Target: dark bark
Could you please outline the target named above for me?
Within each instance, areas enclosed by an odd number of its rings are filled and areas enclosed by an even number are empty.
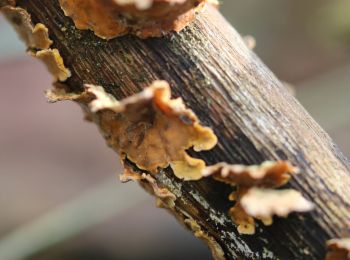
[[[257,164],[267,160],[288,160],[301,169],[301,174],[295,175],[288,185],[300,191],[310,200],[316,204],[316,208],[313,212],[305,214],[293,214],[286,219],[275,219],[273,226],[267,227],[259,224],[256,234],[251,236],[238,234],[235,227],[227,213],[232,203],[226,199],[232,188],[210,179],[193,182],[183,182],[174,177],[170,169],[163,170],[156,177],[159,184],[167,188],[174,194],[182,194],[177,199],[174,213],[181,219],[191,217],[199,223],[203,230],[215,239],[223,249],[227,258],[246,258],[269,259],[273,258],[290,259],[322,259],[325,255],[325,240],[332,238],[341,237],[350,233],[350,185],[349,164],[329,137],[290,94],[283,85],[247,47],[234,29],[226,22],[218,11],[211,8],[200,14],[195,22],[179,34],[171,34],[161,38],[142,40],[134,36],[126,36],[108,41],[102,40],[89,31],[80,31],[75,28],[70,18],[65,17],[60,8],[57,0],[18,0],[17,5],[28,10],[34,23],[41,22],[49,28],[50,37],[54,42],[53,47],[59,50],[67,67],[72,71],[72,76],[66,83],[72,91],[81,91],[84,83],[100,85],[119,100],[140,91],[156,79],[164,79],[170,83],[175,97],[181,96],[188,107],[196,113],[204,125],[212,127],[219,138],[219,143],[213,150],[193,155],[204,159],[209,164],[225,161],[230,163]]]

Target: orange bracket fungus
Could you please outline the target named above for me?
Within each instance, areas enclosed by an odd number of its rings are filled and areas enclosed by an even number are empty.
[[[73,94],[69,95],[62,90],[48,91],[47,96],[53,101],[65,99],[79,100],[88,104],[88,109],[92,115],[93,120],[98,124],[109,145],[120,153],[121,157],[135,163],[139,169],[156,174],[159,168],[171,167],[174,173],[178,178],[186,180],[197,180],[202,178],[202,171],[206,168],[203,160],[194,158],[188,155],[186,150],[193,147],[195,151],[211,150],[216,144],[218,139],[210,128],[202,126],[197,117],[191,110],[186,108],[181,98],[171,99],[170,85],[164,81],[155,81],[152,85],[139,93],[119,101],[112,96],[106,93],[101,86],[85,85],[85,92],[79,97]]]
[[[54,77],[55,81],[64,81],[71,76],[70,70],[65,67],[64,62],[58,50],[59,49],[49,49],[53,42],[49,37],[49,33],[47,27],[43,24],[39,23],[34,25],[32,22],[30,14],[25,10],[21,8],[15,6],[15,1],[1,1],[0,4],[1,10],[12,25],[13,25],[19,36],[25,43],[28,48],[28,53],[34,57],[38,58],[44,62],[49,71]]]
[[[216,1],[198,0],[60,0],[61,6],[65,14],[73,19],[75,26],[79,29],[90,29],[98,36],[105,39],[111,39],[128,33],[137,35],[142,38],[153,37],[161,37],[165,32],[174,31],[178,32],[195,19],[195,14],[201,10],[207,2],[212,3],[217,3]]]
[[[99,126],[109,145],[119,152],[124,162],[127,159],[136,165],[138,169],[146,173],[135,173],[126,166],[121,181],[135,180],[140,182],[145,181],[159,199],[166,200],[167,207],[172,208],[176,199],[167,189],[159,188],[152,176],[145,172],[157,174],[160,169],[170,166],[177,177],[184,180],[196,180],[210,176],[217,180],[233,186],[237,189],[229,195],[229,199],[235,201],[235,205],[228,211],[240,234],[255,234],[255,219],[261,220],[265,225],[272,225],[272,216],[287,217],[290,212],[304,212],[313,209],[313,204],[308,201],[298,192],[294,190],[272,190],[286,184],[290,178],[290,174],[297,173],[298,169],[284,161],[266,162],[258,166],[230,165],[226,163],[219,163],[215,165],[206,167],[204,160],[189,157],[186,150],[192,147],[195,151],[210,150],[217,144],[217,138],[211,129],[200,124],[198,118],[190,109],[186,108],[181,98],[171,99],[170,85],[164,81],[155,81],[152,85],[139,93],[119,101],[105,91],[103,87],[91,85],[85,85],[85,90],[82,94],[67,93],[62,85],[58,85],[52,90],[46,93],[48,98],[53,102],[63,100],[74,100],[80,102],[89,115]]]
[[[350,259],[350,238],[343,238],[341,239],[334,239],[327,241],[328,252],[326,256],[326,260],[343,260]]]
[[[32,56],[38,58],[43,61],[49,71],[53,76],[55,80],[64,81],[68,79],[71,75],[71,74],[70,70],[65,67],[63,59],[60,54],[58,50],[59,49],[46,49],[44,50],[43,50],[31,53]]]
[[[293,167],[288,163],[283,161],[279,161],[277,162],[265,162],[258,166],[232,165],[225,163],[219,163],[215,165],[207,167],[203,172],[203,176],[213,176],[213,178],[217,180],[231,185],[236,187],[236,185],[246,187],[257,186],[268,187],[272,188],[281,186],[285,184],[289,181],[290,177],[290,173],[294,173],[298,171],[297,168]]]
[[[288,162],[282,161],[275,162],[266,162],[259,166],[229,165],[225,163],[221,163],[208,167],[202,172],[203,176],[211,176],[217,180],[231,185],[236,187],[236,191],[232,192],[229,197],[230,201],[235,201],[235,205],[228,211],[237,227],[238,232],[242,234],[255,234],[255,222],[254,218],[260,220],[266,225],[271,225],[273,214],[282,217],[287,217],[290,212],[304,212],[313,209],[313,204],[308,201],[298,192],[294,190],[275,190],[272,188],[277,188],[282,186],[288,182],[290,178],[290,174],[296,173],[298,169],[292,166]]]

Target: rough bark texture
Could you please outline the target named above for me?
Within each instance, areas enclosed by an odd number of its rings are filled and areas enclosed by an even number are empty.
[[[193,182],[183,182],[174,177],[170,169],[163,169],[156,177],[159,184],[169,189],[177,198],[173,212],[182,221],[193,218],[210,237],[214,238],[224,251],[227,258],[272,259],[322,259],[326,253],[325,240],[349,235],[350,219],[349,209],[350,195],[349,189],[350,185],[349,164],[329,137],[307,113],[278,80],[245,45],[241,38],[214,8],[209,8],[198,16],[197,20],[180,33],[158,38],[143,40],[133,36],[126,36],[109,41],[105,41],[97,37],[92,32],[76,30],[70,19],[63,15],[57,0],[18,0],[17,5],[28,10],[32,17],[34,24],[40,22],[46,25],[53,43],[53,47],[59,50],[67,67],[71,70],[72,76],[66,83],[72,91],[81,91],[84,83],[101,85],[119,100],[140,91],[156,79],[164,79],[171,84],[174,96],[181,96],[185,102],[198,116],[204,125],[212,127],[219,138],[219,143],[213,150],[193,155],[204,159],[208,165],[222,161],[230,163],[255,164],[268,160],[287,160],[301,169],[301,174],[295,175],[288,185],[300,191],[317,206],[313,212],[305,214],[293,214],[286,219],[275,219],[274,224],[268,228],[260,224],[255,235],[240,235],[227,213],[231,204],[227,198],[232,189],[228,186],[210,179]]]

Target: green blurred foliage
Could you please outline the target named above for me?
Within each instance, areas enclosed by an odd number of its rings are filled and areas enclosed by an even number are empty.
[[[350,1],[346,0],[333,0],[326,5],[320,9],[316,16],[317,23],[313,26],[316,30],[319,36],[321,36],[323,40],[327,41],[331,41],[336,43],[343,44],[345,47],[350,48],[349,43],[350,45]]]

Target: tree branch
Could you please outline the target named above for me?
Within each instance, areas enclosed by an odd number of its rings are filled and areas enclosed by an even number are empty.
[[[48,28],[50,37],[53,41],[52,48],[58,49],[72,75],[65,83],[69,91],[82,92],[84,83],[104,86],[105,90],[119,100],[139,92],[157,79],[169,81],[174,96],[183,98],[186,105],[194,111],[204,125],[209,126],[214,130],[219,140],[218,145],[212,150],[193,155],[202,159],[209,165],[220,162],[248,164],[257,164],[267,160],[288,160],[300,169],[300,174],[294,176],[288,185],[302,192],[316,207],[313,212],[306,214],[293,214],[285,219],[276,219],[272,226],[266,227],[259,223],[256,234],[251,236],[240,234],[227,213],[231,205],[227,198],[231,191],[229,186],[210,179],[185,182],[175,177],[170,168],[162,169],[154,176],[158,185],[167,189],[176,196],[175,205],[170,211],[210,245],[220,259],[220,247],[227,258],[286,259],[298,259],[302,258],[319,259],[325,256],[325,240],[349,235],[350,219],[349,209],[350,195],[349,190],[350,184],[349,163],[329,137],[290,94],[283,85],[247,47],[239,35],[214,7],[201,12],[195,21],[179,33],[172,33],[160,38],[142,39],[129,35],[106,41],[95,36],[93,32],[76,29],[70,18],[64,15],[57,0],[19,0],[16,5],[27,10],[34,24],[42,23]],[[130,162],[125,163],[135,171],[141,170]]]

